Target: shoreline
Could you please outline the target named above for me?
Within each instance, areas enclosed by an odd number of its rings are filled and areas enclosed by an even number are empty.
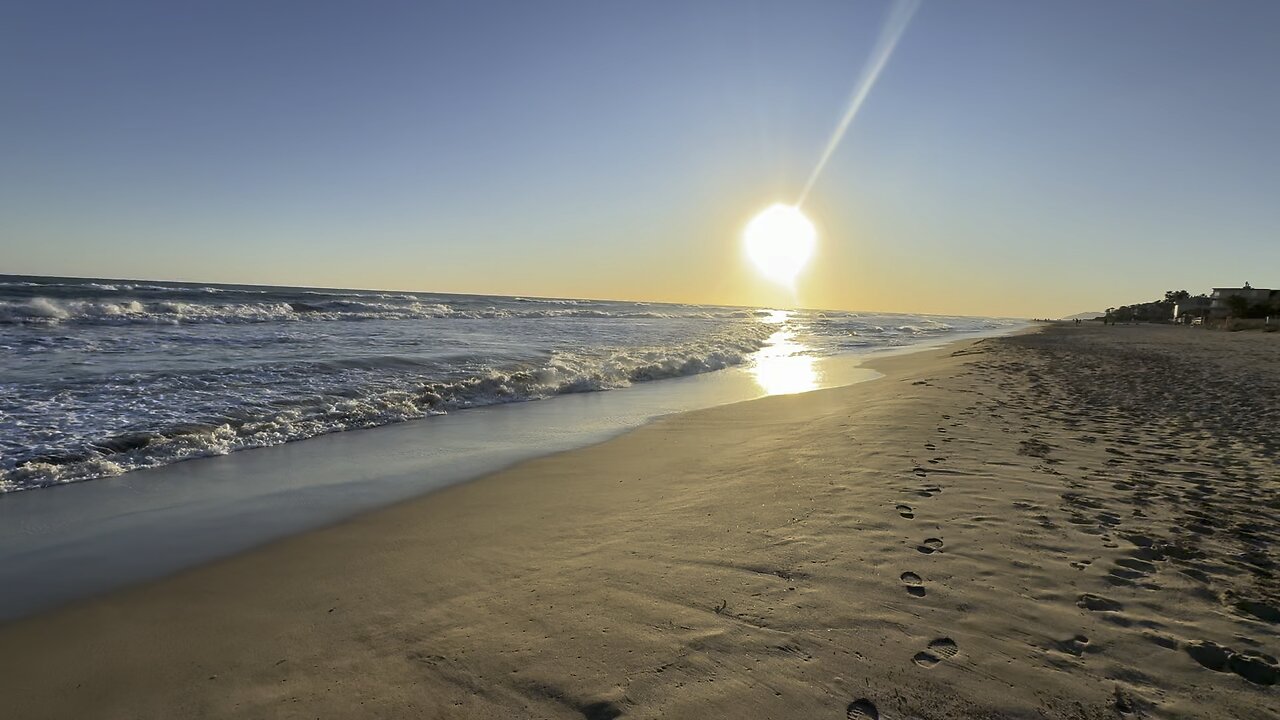
[[[52,610],[65,604],[149,581],[428,494],[457,483],[468,482],[532,458],[596,444],[667,415],[759,398],[763,392],[747,365],[726,370],[658,381],[606,392],[563,395],[538,401],[479,407],[443,416],[331,434],[271,447],[251,449],[57,487],[29,490],[0,497],[0,588],[0,623]],[[897,348],[819,358],[808,368],[817,387],[845,386],[877,377],[863,362],[939,346],[936,340]]]
[[[1272,591],[1237,547],[1275,534],[1274,444],[1242,445],[1224,467],[1166,446],[1158,393],[1121,405],[1134,352],[1173,381],[1198,371],[1159,354],[1173,334],[1051,330],[873,361],[886,375],[881,381],[712,408],[667,417],[597,445],[524,462],[506,470],[160,580],[0,627],[0,673],[16,713],[24,717],[356,717],[721,717],[836,717],[855,701],[922,718],[998,716],[1111,717],[1122,708],[1171,717],[1273,717],[1266,656],[1277,651]],[[1259,400],[1246,389],[1221,408],[1202,397],[1192,409],[1208,417]],[[1191,497],[1213,518],[1170,524]],[[1181,440],[1211,448],[1221,438],[1183,428]],[[1217,527],[1218,533],[1167,534],[1179,523]],[[1256,350],[1247,338],[1233,342],[1232,363]],[[1214,648],[1222,648],[1223,672],[1202,667]],[[1280,373],[1240,376],[1256,391]],[[1206,475],[1215,472],[1215,494],[1205,497]]]

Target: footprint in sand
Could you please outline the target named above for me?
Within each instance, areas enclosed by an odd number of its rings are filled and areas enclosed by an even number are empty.
[[[922,667],[931,668],[943,661],[958,655],[958,645],[951,638],[943,637],[930,642],[926,651],[919,652],[913,657],[913,661]]]
[[[1238,653],[1231,649],[1209,641],[1196,641],[1186,645],[1184,649],[1194,660],[1204,667],[1217,672],[1233,672],[1250,682],[1258,685],[1271,686],[1280,682],[1280,665],[1274,657],[1256,652],[1248,652]]]
[[[1091,611],[1100,612],[1118,612],[1123,610],[1123,605],[1116,601],[1100,596],[1088,593],[1080,595],[1077,604],[1078,606]]]
[[[1231,653],[1229,649],[1208,641],[1197,641],[1188,644],[1184,649],[1188,654],[1201,665],[1209,669],[1220,672],[1226,671],[1227,663]]]
[[[1231,670],[1249,682],[1260,685],[1272,686],[1280,682],[1280,667],[1273,656],[1251,653],[1236,653],[1231,655],[1228,661],[1228,665]]]
[[[905,572],[899,577],[906,587],[906,591],[911,595],[915,597],[924,597],[926,593],[921,576],[911,572]]]
[[[1280,624],[1280,607],[1262,602],[1245,598],[1238,600],[1234,603],[1236,608],[1258,619],[1275,624]]]
[[[943,546],[943,541],[938,538],[927,538],[916,548],[920,553],[927,554],[931,554],[940,550]]]
[[[904,504],[900,504],[895,507],[901,517],[908,519],[914,519],[913,507]]]
[[[875,705],[867,699],[861,698],[849,704],[847,708],[846,716],[847,720],[879,720],[879,714]]]
[[[921,467],[913,467],[913,473],[918,477],[923,478],[927,476],[927,472]]]
[[[1065,640],[1057,641],[1056,646],[1059,651],[1079,657],[1088,651],[1089,639],[1083,635],[1077,635]]]

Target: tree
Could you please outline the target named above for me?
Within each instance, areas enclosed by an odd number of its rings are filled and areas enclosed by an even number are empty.
[[[1185,301],[1191,297],[1188,291],[1184,290],[1179,290],[1175,291],[1171,290],[1165,292],[1164,298],[1166,303],[1175,303]]]

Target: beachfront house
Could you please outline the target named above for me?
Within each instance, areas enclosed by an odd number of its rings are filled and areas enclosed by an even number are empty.
[[[1247,281],[1243,287],[1221,288],[1214,288],[1210,296],[1209,316],[1213,318],[1222,318],[1233,316],[1233,305],[1239,305],[1242,301],[1244,307],[1249,308],[1272,305],[1280,296],[1280,290],[1276,290],[1261,288],[1254,288]],[[1232,300],[1237,297],[1243,300]]]
[[[1173,322],[1188,324],[1198,324],[1209,315],[1212,304],[1212,298],[1201,295],[1180,300],[1173,306]]]

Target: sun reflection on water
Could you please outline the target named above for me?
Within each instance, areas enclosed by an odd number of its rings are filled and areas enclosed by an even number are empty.
[[[815,365],[815,358],[809,354],[811,348],[796,340],[796,333],[786,325],[791,313],[787,311],[776,310],[762,320],[766,323],[782,326],[768,338],[765,345],[757,354],[752,370],[755,380],[766,395],[794,394],[818,389],[818,375]]]

